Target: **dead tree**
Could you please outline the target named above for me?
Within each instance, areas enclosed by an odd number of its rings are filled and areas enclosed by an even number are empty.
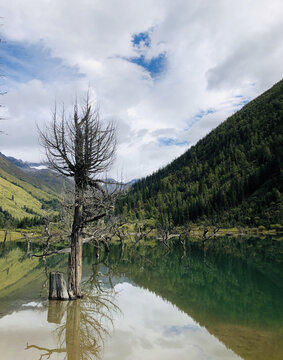
[[[6,243],[8,232],[8,230],[5,230],[4,237],[4,245]]]
[[[45,221],[45,230],[44,228],[46,235],[46,244],[45,242],[46,247],[46,251],[48,251],[50,247],[50,242],[52,238],[53,235],[51,233],[49,228],[50,224],[51,223],[46,220]]]
[[[186,241],[188,238],[192,229],[191,225],[188,224],[188,225],[183,226],[181,229],[181,233],[179,235],[179,240],[182,246],[183,250],[183,256],[186,256],[187,249],[186,246]]]
[[[125,244],[125,238],[128,236],[125,227],[123,227],[123,224],[120,224],[118,223],[114,225],[113,228],[114,235],[116,235],[119,239],[121,247],[121,251],[124,252]]]
[[[174,227],[173,229],[173,224],[169,221],[159,221],[157,224],[157,240],[159,240],[163,245],[169,249],[171,248],[170,245],[170,239],[175,237],[179,235],[173,234],[172,234]]]
[[[202,242],[202,247],[204,255],[204,261],[206,258],[206,252],[207,250],[206,243],[208,240],[215,239],[216,237],[217,232],[221,229],[220,228],[219,226],[213,226],[212,231],[213,232],[209,235],[208,236],[209,228],[208,230],[208,225],[204,225],[203,229]]]
[[[106,181],[101,178],[105,173],[111,164],[114,156],[116,142],[115,139],[115,130],[113,124],[109,124],[104,127],[100,119],[98,109],[93,109],[88,98],[80,111],[77,104],[75,104],[72,117],[67,119],[64,108],[59,118],[56,109],[55,109],[51,126],[44,131],[40,131],[42,145],[44,146],[49,166],[58,173],[74,179],[75,188],[74,191],[74,206],[71,237],[70,235],[71,249],[68,265],[68,291],[70,299],[82,298],[81,287],[82,263],[82,234],[87,226],[94,223],[106,216],[109,209],[110,200],[109,195],[105,190]]]
[[[137,244],[142,240],[144,240],[145,241],[150,233],[153,231],[153,227],[147,223],[142,224],[136,223],[135,226],[135,232],[134,234],[135,244]]]
[[[112,216],[110,222],[109,221],[109,226],[111,233],[119,239],[121,247],[121,251],[122,253],[124,252],[125,244],[125,239],[129,236],[128,232],[128,228],[126,225],[126,221],[123,216]]]

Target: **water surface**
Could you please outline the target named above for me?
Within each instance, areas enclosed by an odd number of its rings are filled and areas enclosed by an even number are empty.
[[[87,359],[227,359],[282,359],[283,347],[283,314],[282,247],[281,242],[270,239],[218,239],[217,243],[210,244],[204,249],[194,244],[188,244],[186,253],[177,247],[170,252],[159,246],[128,246],[123,253],[119,246],[113,246],[109,255],[97,260],[94,248],[88,244],[84,247],[83,277],[85,298],[79,301],[59,302],[47,300],[47,272],[56,269],[66,272],[67,257],[63,255],[53,256],[45,260],[27,257],[25,245],[8,243],[4,249],[2,244],[0,256],[0,339],[1,359],[66,359],[70,360]]]

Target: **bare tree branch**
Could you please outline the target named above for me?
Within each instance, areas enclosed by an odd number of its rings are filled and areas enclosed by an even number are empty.
[[[68,276],[68,290],[71,298],[81,298],[81,292],[80,288],[82,265],[82,243],[84,239],[82,234],[87,227],[96,225],[101,231],[92,231],[92,237],[96,242],[100,241],[109,250],[109,236],[103,227],[99,227],[98,223],[110,213],[113,207],[113,202],[117,194],[117,190],[109,191],[107,179],[103,179],[102,175],[106,173],[113,161],[116,147],[115,129],[112,123],[103,127],[97,108],[92,109],[87,93],[87,99],[80,112],[76,101],[74,106],[72,118],[66,118],[64,106],[59,116],[55,105],[51,126],[44,131],[39,130],[42,144],[50,167],[58,173],[68,177],[73,177],[75,183],[73,210],[73,219],[71,235],[71,252],[69,257]],[[48,249],[40,256],[47,256]]]

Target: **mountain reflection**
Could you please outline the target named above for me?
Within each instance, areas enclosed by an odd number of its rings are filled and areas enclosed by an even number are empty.
[[[66,359],[102,359],[104,352],[105,359],[174,359],[178,348],[178,359],[217,359],[221,357],[227,359],[243,358],[253,360],[282,359],[283,341],[283,275],[282,268],[283,241],[267,238],[227,238],[214,239],[203,246],[195,241],[187,241],[185,257],[182,247],[177,244],[170,250],[157,244],[126,244],[123,253],[120,246],[113,245],[106,257],[102,253],[98,265],[95,249],[91,244],[84,244],[83,274],[85,298],[70,302],[47,302],[46,274],[50,271],[64,271],[67,266],[67,257],[63,254],[50,257],[44,262],[40,259],[25,257],[26,244],[7,243],[3,252],[0,245],[0,358],[7,360],[21,359],[25,360]],[[116,301],[124,315],[119,317]],[[115,332],[111,338],[113,325],[115,319]]]
[[[47,322],[59,324],[55,331],[57,339],[58,347],[54,348],[48,348],[40,346],[40,344],[27,344],[26,350],[33,349],[37,349],[40,353],[39,360],[47,359],[58,358],[58,354],[62,353],[62,359],[75,360],[101,359],[102,355],[104,340],[113,327],[113,314],[119,310],[114,301],[114,291],[112,288],[106,289],[101,288],[97,279],[97,267],[93,266],[94,273],[85,285],[84,298],[76,301],[49,301],[48,305]]]

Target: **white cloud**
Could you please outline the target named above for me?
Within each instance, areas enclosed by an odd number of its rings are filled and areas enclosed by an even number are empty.
[[[250,100],[282,78],[282,32],[283,6],[281,0],[259,1],[240,0],[236,2],[228,0],[177,1],[146,0],[142,2],[128,0],[114,1],[43,1],[29,0],[25,2],[2,0],[0,12],[4,19],[3,30],[7,41],[18,41],[24,45],[28,43],[40,43],[50,50],[50,54],[61,59],[63,64],[76,69],[84,76],[67,79],[30,80],[25,83],[12,84],[5,101],[11,118],[1,126],[10,135],[1,138],[1,151],[7,154],[34,160],[39,152],[34,122],[38,120],[40,124],[49,119],[55,99],[69,103],[89,86],[94,87],[103,117],[117,120],[119,146],[114,173],[120,168],[128,178],[143,176],[164,165],[183,152],[188,147],[174,145],[162,148],[158,140],[159,133],[177,140],[195,142],[222,121],[235,110],[235,95],[242,95]],[[165,52],[167,64],[165,71],[153,80],[144,67],[124,60],[138,55],[140,50],[147,60]],[[149,31],[152,46],[137,50],[132,43],[133,34]],[[215,113],[204,116],[187,131],[197,114],[214,108]]]

